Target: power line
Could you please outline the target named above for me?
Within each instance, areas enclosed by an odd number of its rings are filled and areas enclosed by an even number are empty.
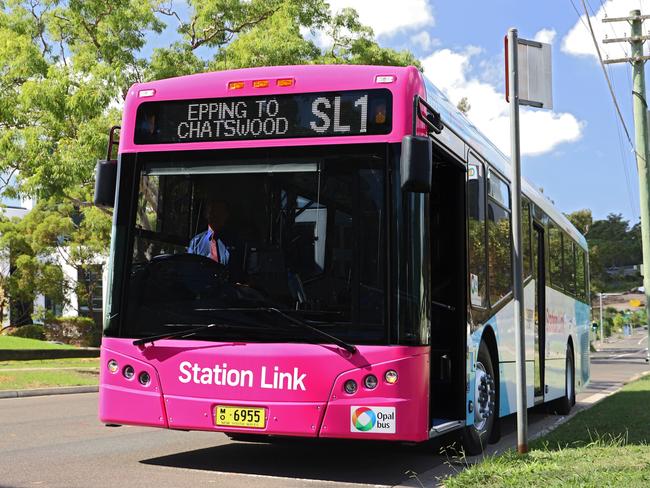
[[[615,123],[617,134],[620,161],[624,171],[627,189],[628,189],[628,198],[630,206],[631,214],[634,218],[637,216],[640,203],[636,205],[633,196],[637,194],[632,192],[633,186],[631,182],[629,170],[628,166],[629,160],[627,156],[628,153],[624,150],[624,144],[620,126],[618,123]],[[610,67],[608,67],[609,72],[614,88],[616,89],[615,77],[614,77]],[[633,162],[633,169],[636,170],[636,166]],[[612,111],[614,112],[614,107],[612,107]],[[616,118],[615,112],[613,117]]]
[[[595,36],[591,22],[585,2],[585,0],[582,0],[589,32],[590,32],[596,50],[599,63],[606,79],[609,91],[616,109],[617,114],[624,130],[626,137],[630,145],[636,153],[636,149],[632,140],[628,129],[624,119],[610,79],[604,64],[599,46]],[[573,0],[570,1],[576,11],[578,11],[573,1]],[[638,156],[644,158],[642,156]]]
[[[605,18],[609,16],[606,9],[605,4],[603,0],[599,0],[602,9],[605,16]],[[624,45],[622,44],[617,44],[620,48],[624,55],[624,57],[628,57],[628,53],[625,49]],[[609,26],[611,30],[615,37],[618,35],[613,25],[609,23]],[[596,18],[596,14],[593,8],[589,3],[589,1],[587,0],[587,4],[588,3],[591,10],[594,15]],[[631,78],[630,80],[630,91],[631,89]],[[629,77],[629,71],[628,73],[628,79]]]
[[[611,79],[603,62],[602,56],[598,42],[597,42],[585,0],[581,0],[584,10],[584,14],[586,18],[586,22],[582,19],[582,14],[576,6],[573,0],[569,0],[572,6],[582,23],[588,30],[592,38],[597,54],[598,60],[606,80],[609,91],[614,105],[615,111],[618,116],[626,137],[633,151],[637,154],[636,149],[631,137],[620,108]],[[626,163],[627,159],[622,157],[621,162],[623,168],[628,194],[629,202],[631,206],[632,214],[637,215],[634,211],[634,205],[632,199],[632,187],[630,180],[629,172]],[[619,127],[617,123],[617,131],[619,135],[619,142],[621,136]],[[601,5],[604,7],[601,0]]]

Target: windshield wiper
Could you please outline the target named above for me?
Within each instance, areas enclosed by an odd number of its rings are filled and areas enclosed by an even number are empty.
[[[142,345],[149,343],[153,343],[158,340],[174,338],[181,338],[190,336],[204,330],[219,326],[223,326],[225,324],[216,323],[212,323],[188,329],[160,334],[138,339],[133,341],[133,345],[137,346]]]
[[[246,312],[268,312],[277,314],[290,322],[294,325],[326,339],[353,354],[357,352],[357,347],[346,342],[341,339],[310,325],[306,322],[290,315],[274,307],[257,307],[255,308],[213,308],[199,309],[203,311]]]

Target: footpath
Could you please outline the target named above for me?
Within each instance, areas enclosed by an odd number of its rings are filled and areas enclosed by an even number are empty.
[[[568,416],[556,416],[534,409],[529,410],[528,420],[529,420],[528,434],[531,441],[546,434],[573,417],[579,412],[589,408],[605,398],[621,389],[625,384],[650,372],[650,365],[645,361],[647,352],[648,338],[648,330],[638,329],[630,337],[609,339],[601,346],[596,342],[598,351],[591,353],[591,381],[587,388],[577,395],[576,404]],[[496,444],[490,445],[482,455],[469,457],[451,454],[446,462],[428,471],[417,474],[417,478],[407,480],[397,486],[404,487],[439,486],[440,480],[457,473],[469,466],[481,462],[483,457],[497,455],[516,447],[516,416],[512,415],[502,420],[502,439]]]

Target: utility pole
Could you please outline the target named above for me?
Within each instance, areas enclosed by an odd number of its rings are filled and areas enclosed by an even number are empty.
[[[631,10],[629,17],[605,18],[602,22],[628,22],[631,26],[631,35],[628,37],[604,39],[604,43],[628,42],[631,46],[631,56],[622,58],[603,60],[605,64],[628,62],[632,64],[633,70],[633,101],[635,132],[635,148],[639,180],[640,213],[642,234],[643,280],[647,314],[650,319],[650,167],[649,163],[650,153],[648,146],[648,123],[645,81],[645,61],[649,60],[650,56],[644,56],[643,49],[645,41],[650,40],[650,35],[643,35],[642,29],[644,21],[650,19],[650,15],[641,15],[640,10]],[[650,361],[650,342],[646,358],[646,362]],[[648,332],[650,341],[650,326]]]

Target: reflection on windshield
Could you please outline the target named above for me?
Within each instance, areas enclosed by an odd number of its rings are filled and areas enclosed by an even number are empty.
[[[133,249],[126,326],[130,335],[139,337],[166,332],[164,323],[195,323],[215,318],[206,311],[222,308],[246,308],[274,307],[289,312],[337,337],[356,343],[373,343],[385,341],[384,312],[385,289],[384,168],[373,159],[355,158],[294,164],[194,165],[148,164],[141,170],[134,227]],[[245,311],[228,314],[229,319],[251,322]],[[302,340],[288,337],[286,328],[278,327],[277,340]],[[269,335],[269,327],[260,327],[260,340]]]

